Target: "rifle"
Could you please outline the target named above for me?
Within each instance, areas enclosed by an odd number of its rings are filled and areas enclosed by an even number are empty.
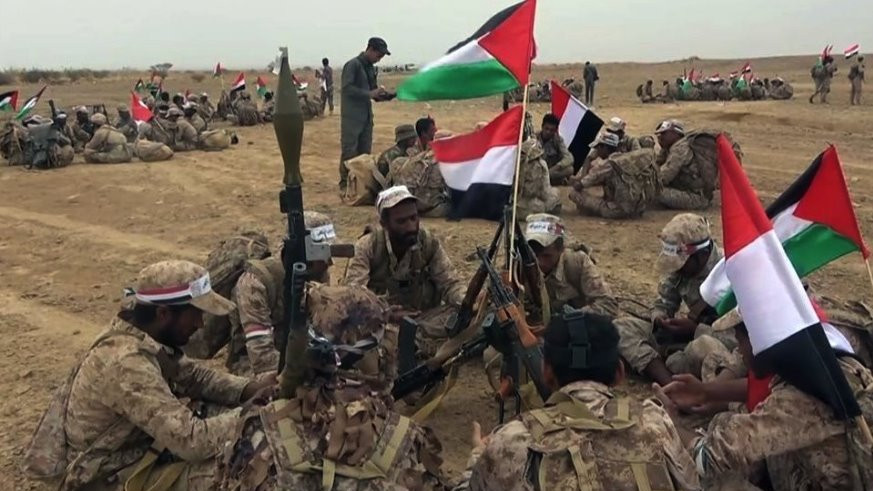
[[[48,102],[49,105],[51,110],[51,115],[53,122],[57,117],[58,113],[53,99],[50,99]]]
[[[504,366],[502,370],[500,387],[498,391],[499,407],[499,422],[503,423],[505,412],[505,401],[511,397],[516,399],[516,414],[520,412],[521,404],[518,388],[522,375],[522,366],[542,399],[547,400],[551,391],[545,384],[541,373],[542,359],[538,340],[527,321],[517,298],[505,285],[485,252],[482,248],[478,248],[477,253],[487,271],[490,284],[491,303],[495,310],[491,318],[486,320],[484,327],[490,344],[503,354]]]
[[[536,255],[528,243],[518,222],[515,223],[516,235],[516,249],[518,253],[522,283],[526,285],[530,297],[539,309],[540,313],[540,322],[543,322],[551,316],[549,297],[543,282],[543,277],[537,261]]]
[[[302,383],[307,365],[305,358],[309,335],[306,323],[307,316],[303,302],[304,288],[307,275],[307,244],[303,213],[302,178],[300,170],[300,160],[303,132],[303,116],[291,79],[287,48],[282,50],[282,57],[276,97],[276,112],[273,123],[284,164],[284,188],[279,194],[280,211],[287,215],[288,234],[283,242],[282,259],[285,270],[285,278],[283,287],[284,311],[283,320],[277,328],[277,346],[280,357],[278,368],[281,374],[279,397],[291,398]]]
[[[483,333],[462,345],[458,352],[444,362],[434,367],[428,363],[424,363],[402,374],[395,380],[392,390],[392,396],[395,400],[399,400],[414,392],[424,388],[425,392],[448,376],[451,368],[457,363],[480,356],[489,344],[488,339]]]
[[[480,265],[477,271],[471,279],[468,285],[465,295],[454,320],[448,331],[448,335],[450,338],[457,335],[468,327],[474,316],[473,307],[484,285],[487,276],[487,272],[484,266]],[[489,260],[493,259],[495,255],[502,235],[505,227],[505,220],[500,220],[498,226],[487,253]]]

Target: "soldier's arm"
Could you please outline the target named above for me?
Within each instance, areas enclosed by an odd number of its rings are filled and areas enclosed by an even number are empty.
[[[618,312],[618,308],[617,303],[607,282],[597,267],[593,262],[588,255],[581,251],[574,252],[579,256],[579,259],[581,268],[580,285],[574,285],[584,296],[588,303],[582,310],[598,313],[607,316],[614,317]]]
[[[272,315],[266,287],[253,274],[246,272],[240,277],[234,290],[233,298],[237,305],[241,326],[244,332],[247,357],[255,375],[275,371],[278,364],[279,355],[274,345],[273,336]]]
[[[103,383],[106,389],[104,403],[124,418],[155,439],[155,446],[165,448],[181,459],[188,461],[201,461],[215,456],[227,441],[232,441],[240,410],[234,409],[214,417],[203,419],[198,417],[172,393],[158,365],[138,353],[132,353],[114,361],[107,369]]]
[[[600,165],[592,169],[581,179],[580,183],[582,187],[590,187],[603,185],[613,173],[612,167],[604,162],[603,165]]]
[[[646,400],[643,404],[643,412],[642,416],[644,427],[660,435],[661,439],[659,443],[663,450],[669,473],[680,489],[700,489],[700,481],[695,464],[684,444],[672,420],[662,407],[652,400]]]
[[[677,142],[670,150],[665,162],[660,168],[660,178],[663,185],[668,186],[677,177],[681,169],[690,163],[693,157],[690,145]]]
[[[716,475],[729,471],[745,472],[755,463],[769,456],[782,454],[820,444],[832,436],[843,434],[846,430],[845,425],[834,418],[832,410],[824,403],[785,383],[774,386],[770,395],[752,413],[733,413],[726,417],[716,418],[711,422],[705,435],[693,442],[691,451],[701,477]]]
[[[661,279],[658,286],[658,296],[654,303],[652,315],[652,319],[661,318],[672,318],[678,311],[682,302],[681,297],[677,289],[678,279],[675,275],[670,275]]]
[[[350,96],[355,99],[364,100],[370,100],[370,95],[369,91],[361,88],[356,85],[358,79],[359,73],[362,69],[356,60],[352,60],[344,65],[342,73],[341,85],[341,89],[343,93]]]
[[[100,151],[104,143],[105,138],[102,136],[106,133],[101,132],[99,133],[95,133],[94,137],[89,140],[85,147],[86,150]]]
[[[355,245],[355,255],[349,262],[346,274],[342,284],[348,286],[358,286],[367,287],[369,282],[371,262],[373,253],[373,234],[380,233],[385,233],[380,229],[368,234],[358,240]]]
[[[436,251],[431,262],[431,274],[433,279],[444,302],[449,305],[456,306],[460,306],[464,296],[464,287],[453,268],[451,261],[443,246],[435,237],[431,239],[437,242]]]
[[[529,446],[532,442],[532,436],[521,421],[513,421],[494,430],[490,436],[485,447],[479,447],[472,450],[467,470],[462,477],[462,481],[456,489],[520,489],[527,478],[525,472],[528,460]]]
[[[568,177],[573,174],[574,162],[574,157],[570,152],[564,140],[559,134],[555,136],[559,152],[561,156],[561,160],[552,167],[552,171],[558,171],[561,173],[561,177]]]

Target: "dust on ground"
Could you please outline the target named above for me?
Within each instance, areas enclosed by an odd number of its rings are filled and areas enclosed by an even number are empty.
[[[115,313],[121,290],[145,264],[168,258],[202,259],[224,237],[244,228],[259,227],[280,238],[282,222],[277,203],[283,165],[271,126],[238,129],[240,144],[225,152],[177,154],[171,162],[110,165],[76,165],[53,171],[30,171],[17,167],[0,167],[0,332],[5,340],[0,351],[0,471],[2,486],[11,489],[49,489],[46,485],[25,480],[18,468],[23,450],[51,394],[95,336]],[[810,105],[806,100],[813,90],[808,71],[813,57],[753,59],[756,74],[783,77],[794,84],[796,97],[790,101],[661,104],[639,105],[634,96],[635,87],[647,79],[673,79],[683,70],[683,63],[599,65],[602,80],[597,87],[596,111],[604,120],[617,114],[628,121],[630,134],[650,133],[662,118],[681,118],[688,128],[705,127],[729,131],[742,146],[749,175],[765,203],[780,193],[830,142],[837,145],[849,178],[863,232],[873,233],[873,205],[870,201],[873,169],[867,160],[873,153],[871,106],[850,107],[845,66],[834,81],[830,106]],[[673,213],[658,209],[633,222],[614,222],[577,216],[564,191],[564,217],[571,232],[593,249],[597,263],[618,295],[651,301],[658,277],[653,267],[658,251],[656,234]],[[339,116],[307,122],[302,156],[305,207],[332,215],[341,238],[352,241],[375,216],[373,209],[343,207],[336,189],[339,150]],[[496,421],[496,410],[479,364],[466,365],[456,386],[429,421],[442,440],[447,469],[456,475],[464,467],[468,454],[469,423],[477,419],[488,430]],[[429,104],[393,102],[376,105],[375,150],[392,145],[394,125],[432,114],[440,128],[463,132],[499,113],[499,97]],[[440,235],[460,273],[469,278],[476,264],[465,261],[475,244],[487,244],[495,225],[479,221],[449,222],[432,218],[423,223]],[[81,103],[126,104],[136,75],[95,82],[51,87],[46,94],[65,108]],[[871,300],[870,287],[859,255],[850,255],[810,279],[816,290],[833,296]],[[186,74],[171,75],[165,85],[175,91],[208,91],[216,97],[220,86],[213,78],[197,84]],[[535,80],[581,76],[580,66],[537,67]],[[707,73],[732,71],[746,60],[694,62]],[[546,103],[531,106],[537,120],[550,109]],[[718,209],[706,213],[720,236]],[[397,85],[397,74],[381,79],[388,88]],[[644,395],[647,386],[638,383],[632,391]],[[37,91],[37,86],[23,86],[22,95]],[[345,264],[340,260],[334,277],[340,277]]]

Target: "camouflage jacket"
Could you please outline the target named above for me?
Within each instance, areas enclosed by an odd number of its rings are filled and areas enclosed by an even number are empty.
[[[705,435],[695,440],[690,448],[700,474],[706,478],[731,471],[746,474],[755,463],[766,460],[775,489],[797,490],[832,489],[853,489],[850,471],[850,461],[846,440],[847,424],[835,418],[830,407],[816,398],[805,393],[776,376],[771,382],[770,395],[752,411],[740,413],[730,412],[722,413],[712,420]],[[852,357],[842,357],[838,362],[854,390],[860,390],[859,384],[869,389],[873,380],[870,371]]]
[[[446,185],[434,156],[433,150],[428,150],[408,158],[392,177],[393,185],[406,185],[410,192],[418,198],[418,205],[419,213],[424,214],[448,202],[448,195]]]
[[[617,204],[625,213],[641,215],[652,201],[657,197],[660,184],[657,168],[654,163],[654,151],[649,148],[631,152],[612,154],[607,160],[600,165],[595,166],[581,181],[582,187],[602,186],[604,191],[604,200]]]
[[[186,119],[196,131],[198,135],[199,134],[208,129],[207,123],[199,114],[195,113],[194,115]]]
[[[522,160],[519,179],[520,179],[519,189],[518,214],[522,217],[535,213],[553,213],[556,206],[561,204],[557,191],[551,185],[548,166],[543,158],[543,148],[535,138],[530,138],[522,145]]]
[[[543,149],[544,153],[543,158],[547,164],[552,182],[561,181],[569,177],[573,174],[574,159],[563,139],[559,134],[555,134],[549,141],[543,142],[542,140],[541,133],[537,133],[537,138]]]
[[[349,264],[344,284],[365,286],[379,295],[387,295],[387,303],[421,311],[438,307],[442,302],[455,306],[460,305],[464,294],[464,286],[457,277],[447,253],[438,239],[430,232],[422,227],[419,232],[418,242],[400,259],[393,252],[387,233],[381,228],[360,238],[355,245],[355,255]]]
[[[138,130],[137,123],[131,118],[127,118],[125,121],[120,118],[116,118],[112,124],[112,126],[116,128],[123,133],[126,138],[128,143],[133,143],[136,139],[138,135]]]
[[[410,154],[409,150],[403,150],[398,145],[394,145],[380,154],[377,160],[377,167],[380,173],[387,178],[389,177],[389,172],[391,169],[391,163],[396,159],[409,156]]]
[[[717,171],[717,150],[715,142],[720,132],[714,131],[692,131],[675,143],[666,151],[662,150],[656,162],[660,165],[660,178],[663,186],[677,189],[698,194],[711,199],[716,188],[718,176]],[[742,154],[738,145],[733,143],[734,151],[740,161]]]
[[[658,286],[658,297],[655,301],[652,313],[652,320],[660,317],[673,318],[679,311],[680,307],[684,303],[688,309],[690,318],[695,319],[707,306],[700,293],[700,287],[706,278],[723,256],[722,250],[715,246],[705,267],[699,274],[692,278],[684,277],[677,272],[662,277]]]
[[[197,149],[199,144],[198,132],[187,120],[180,118],[175,122],[174,126],[170,131],[174,134],[173,143],[170,147],[175,151],[187,151]]]
[[[108,477],[139,460],[149,447],[164,448],[178,458],[190,462],[201,461],[214,457],[232,437],[239,413],[238,409],[207,418],[201,418],[190,409],[182,398],[230,406],[237,405],[249,380],[210,369],[157,342],[132,325],[116,318],[102,338],[85,356],[70,387],[64,425],[69,463],[64,482],[73,489]]]
[[[682,490],[701,489],[695,467],[670,418],[661,407],[650,399],[640,404],[631,404],[626,418],[631,425],[619,431],[598,431],[562,430],[558,433],[541,433],[543,429],[531,413],[524,413],[520,419],[499,427],[492,432],[485,447],[474,449],[463,482],[455,489],[486,490],[518,490],[551,489],[542,487],[542,479],[554,489],[579,489],[581,478],[593,489],[673,489],[673,485]],[[589,417],[599,420],[615,418],[619,401],[607,386],[593,381],[580,381],[564,386],[546,406],[555,407],[556,399],[580,405],[591,413]],[[573,451],[581,458],[582,470],[570,464]],[[629,470],[633,462],[645,462],[641,472]],[[639,486],[638,478],[649,482],[649,486]],[[556,471],[556,464],[564,464],[561,471]],[[549,416],[548,412],[540,410],[539,414]]]
[[[103,125],[96,130],[92,138],[85,146],[86,152],[108,153],[127,144],[127,140],[124,134],[117,129],[108,125]]]
[[[618,309],[610,287],[597,267],[585,252],[566,249],[554,270],[544,277],[545,284],[547,289],[552,313],[560,312],[566,304],[574,308],[609,316],[615,316]]]

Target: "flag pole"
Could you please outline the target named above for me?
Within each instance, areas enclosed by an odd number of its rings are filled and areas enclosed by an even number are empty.
[[[529,83],[526,83],[523,91],[522,112],[521,124],[519,130],[514,182],[512,206],[512,224],[506,224],[510,233],[510,251],[515,242],[515,237],[517,217],[517,202],[519,190],[520,172],[523,138],[526,119],[529,91]],[[513,279],[514,261],[511,253],[508,259],[509,270],[508,277],[510,285]]]

